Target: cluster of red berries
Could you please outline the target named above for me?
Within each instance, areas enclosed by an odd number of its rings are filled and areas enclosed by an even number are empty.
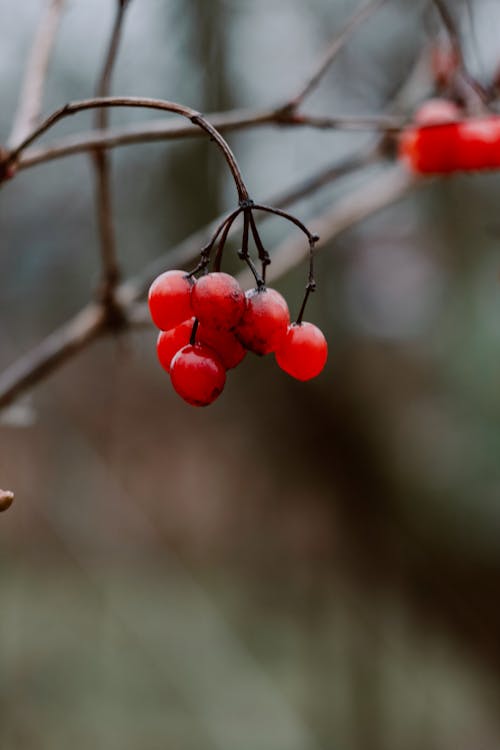
[[[157,352],[160,363],[169,374],[175,391],[187,402],[196,406],[205,406],[213,402],[223,390],[226,378],[226,371],[235,367],[242,361],[248,351],[261,355],[274,353],[278,364],[285,372],[302,381],[310,380],[321,372],[327,360],[327,343],[321,331],[313,324],[300,321],[291,325],[289,310],[285,299],[275,290],[262,285],[244,292],[235,278],[224,272],[208,273],[195,280],[183,271],[173,270],[159,275],[150,287],[148,300],[152,320],[160,330],[157,342]]]
[[[400,156],[416,174],[446,174],[462,171],[474,171],[500,168],[500,115],[491,115],[464,119],[461,110],[451,101],[444,99],[433,99],[426,102],[416,113],[413,124],[405,129],[400,137],[399,150]]]

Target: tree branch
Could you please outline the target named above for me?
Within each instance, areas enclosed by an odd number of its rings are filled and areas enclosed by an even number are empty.
[[[165,100],[141,97],[106,97],[102,98],[94,98],[67,103],[49,116],[15,148],[10,151],[2,165],[4,169],[16,163],[22,152],[30,145],[62,119],[86,110],[110,107],[124,107],[152,109],[169,112],[183,116],[207,133],[216,143],[223,154],[231,172],[235,183],[240,201],[248,199],[248,192],[234,155],[228,144],[216,128],[199,113],[191,108],[178,103]]]
[[[103,132],[90,132],[64,137],[51,146],[28,149],[21,156],[16,167],[20,170],[25,169],[53,160],[90,151],[97,147],[113,148],[141,143],[169,141],[189,137],[200,137],[201,133],[198,127],[171,120],[155,120],[150,122],[107,129]],[[222,133],[256,127],[269,126],[292,127],[305,127],[360,132],[380,132],[397,133],[404,127],[407,118],[384,116],[323,117],[304,114],[285,114],[280,110],[236,110],[225,113],[212,113],[205,117]]]
[[[22,141],[29,132],[35,128],[40,115],[46,76],[65,0],[48,0],[47,5],[43,13],[36,33],[27,65],[18,105],[8,142],[10,148]]]

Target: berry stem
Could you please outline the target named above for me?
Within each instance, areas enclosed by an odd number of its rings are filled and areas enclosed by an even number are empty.
[[[225,228],[228,221],[232,224],[234,219],[241,212],[241,208],[239,206],[237,209],[223,219],[216,228],[210,240],[202,249],[200,255],[200,260],[197,265],[188,275],[191,278],[207,268],[209,264],[212,249],[219,235]]]
[[[197,318],[195,318],[192,329],[190,337],[190,346],[194,346],[196,342],[196,336],[199,324],[199,322]]]
[[[248,249],[249,243],[249,227],[251,219],[251,207],[245,207],[244,212],[244,219],[242,241],[242,247],[238,255],[240,259],[246,262],[254,277],[256,282],[257,288],[262,288],[265,284],[264,278],[258,272],[251,258],[250,258]]]
[[[309,267],[308,282],[307,282],[304,296],[298,316],[296,320],[296,325],[301,325],[303,317],[310,294],[316,290],[316,284],[314,276],[314,247],[319,238],[317,235],[312,235],[309,241]]]
[[[244,210],[240,206],[226,221],[225,226],[220,238],[218,245],[214,262],[214,267],[215,271],[220,272],[221,268],[222,259],[223,253],[228,236],[232,226],[235,220],[240,213]]]
[[[266,273],[267,267],[271,262],[269,254],[263,244],[253,216],[250,209],[249,214],[249,221],[251,230],[261,263],[262,273],[262,278],[265,285],[266,280]]]
[[[294,216],[280,209],[261,204],[254,204],[254,208],[257,210],[273,214],[281,217],[289,221],[298,227],[307,237],[310,241],[317,236],[312,234],[302,222]],[[313,241],[317,241],[318,238]]]

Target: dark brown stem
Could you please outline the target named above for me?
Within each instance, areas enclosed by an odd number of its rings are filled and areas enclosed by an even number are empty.
[[[257,250],[259,258],[261,262],[261,271],[264,285],[266,281],[267,267],[271,262],[269,254],[263,244],[259,233],[251,209],[248,213],[250,227]]]
[[[200,255],[200,260],[196,267],[188,274],[191,278],[200,272],[206,270],[210,262],[210,259],[213,247],[218,237],[223,230],[225,230],[227,224],[232,225],[234,219],[238,216],[242,209],[239,207],[228,216],[225,216],[222,220],[216,227],[209,242],[202,248]]]
[[[251,206],[246,206],[244,210],[244,222],[241,249],[238,254],[239,258],[247,264],[254,277],[257,287],[260,288],[265,285],[264,277],[259,274],[249,254],[249,225],[251,217]]]
[[[223,253],[228,236],[234,222],[237,217],[243,209],[239,208],[238,210],[233,213],[226,223],[218,244],[215,258],[214,263],[214,269],[216,272],[220,272],[221,268]]]
[[[191,332],[190,339],[190,346],[194,346],[196,342],[196,336],[199,324],[199,319],[195,318]]]
[[[310,294],[316,290],[316,284],[314,276],[314,250],[316,242],[319,240],[319,236],[316,236],[309,240],[309,267],[308,282],[307,282],[304,296],[300,310],[296,320],[297,325],[301,324],[306,307]]]
[[[316,236],[309,231],[305,225],[298,219],[294,216],[280,209],[265,205],[254,203],[254,209],[272,214],[283,218],[287,220],[297,226],[307,237],[310,242]]]

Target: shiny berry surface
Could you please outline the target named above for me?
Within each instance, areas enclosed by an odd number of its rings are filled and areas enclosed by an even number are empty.
[[[307,381],[319,375],[326,364],[328,352],[327,342],[321,330],[313,324],[306,322],[299,324],[293,324],[289,327],[285,338],[280,347],[275,354],[276,360],[281,369],[293,377],[301,381]]]
[[[170,330],[192,316],[191,303],[191,296],[192,282],[184,271],[172,270],[164,273],[157,277],[150,287],[148,298],[150,313],[154,323],[160,330]]]
[[[157,340],[157,354],[159,362],[166,371],[170,372],[171,361],[175,355],[180,349],[189,344],[192,330],[194,322],[194,318],[190,318],[174,328],[167,331],[160,331]]]
[[[195,406],[206,406],[215,401],[224,388],[226,376],[224,367],[213,351],[202,344],[188,345],[177,352],[171,363],[170,374],[172,384],[176,392],[188,403]]]
[[[290,320],[289,310],[285,299],[274,289],[263,288],[250,290],[246,294],[246,308],[240,323],[234,332],[245,348],[257,354],[262,355],[275,351],[285,337]]]
[[[244,358],[247,351],[232,332],[212,328],[200,323],[196,336],[196,340],[214,350],[226,370],[236,367]]]
[[[200,277],[196,282],[192,290],[191,303],[194,313],[201,323],[216,329],[228,330],[234,328],[241,318],[245,308],[245,295],[236,279],[228,274],[220,272],[213,272]]]

